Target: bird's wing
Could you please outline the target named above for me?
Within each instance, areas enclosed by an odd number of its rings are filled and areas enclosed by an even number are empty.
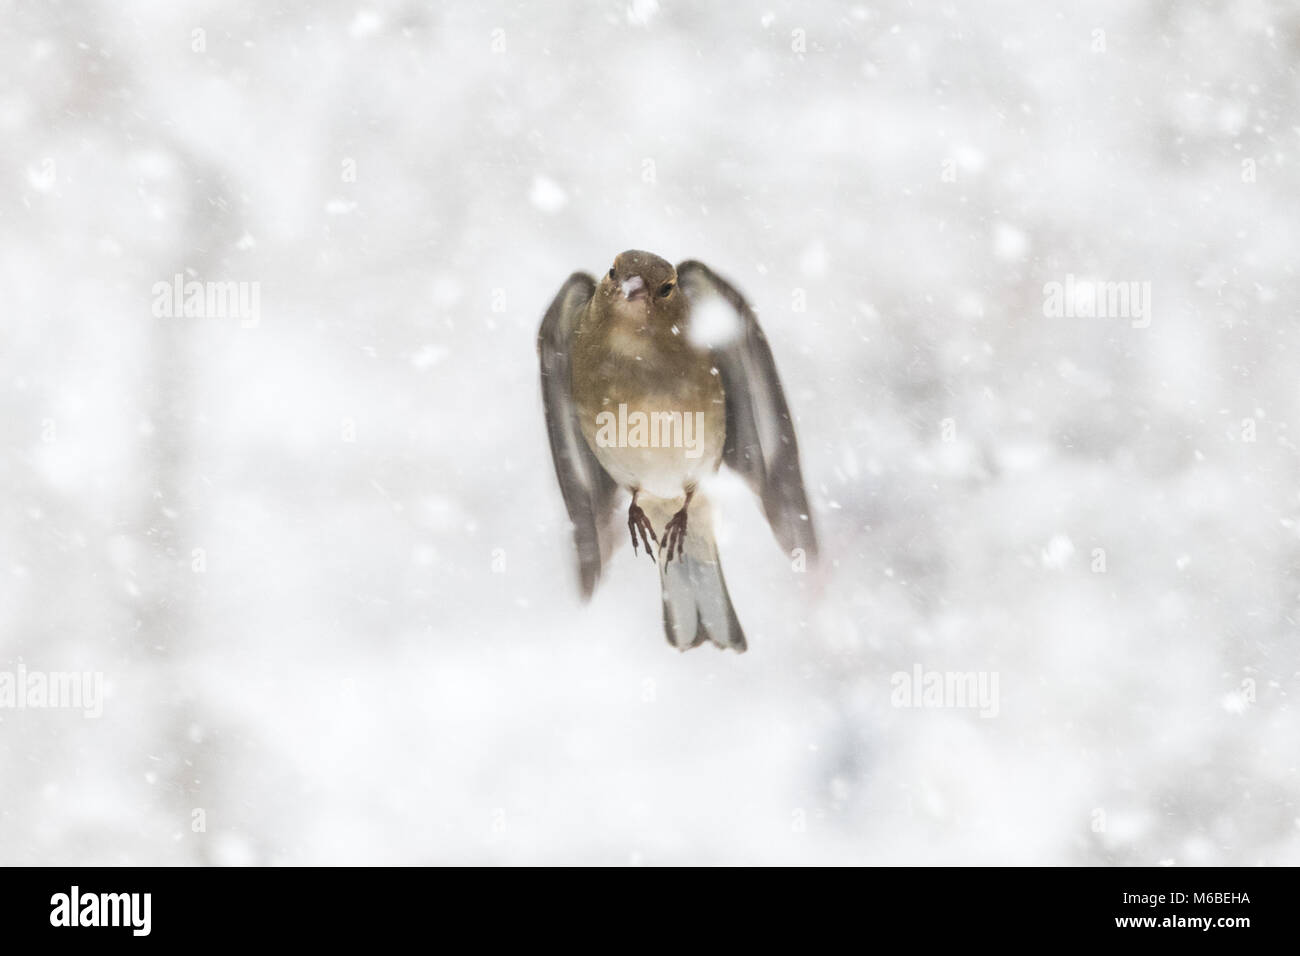
[[[571,343],[579,315],[594,294],[595,283],[590,275],[575,272],[562,287],[547,310],[539,330],[538,339],[542,392],[549,439],[554,465],[573,530],[578,556],[583,599],[590,597],[600,576],[603,561],[612,547],[607,533],[618,487],[595,458],[581,432],[571,388]]]
[[[798,548],[811,560],[817,553],[817,540],[802,478],[793,423],[770,348],[751,307],[735,288],[700,262],[691,260],[677,266],[678,282],[691,301],[693,313],[720,303],[735,323],[734,334],[711,348],[725,390],[726,422],[725,463],[744,476],[759,498],[775,537],[787,554]]]

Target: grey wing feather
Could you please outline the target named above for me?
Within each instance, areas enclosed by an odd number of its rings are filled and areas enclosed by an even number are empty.
[[[544,316],[538,335],[542,393],[549,440],[556,473],[571,523],[579,561],[579,573],[583,598],[590,598],[612,546],[608,532],[618,487],[595,458],[581,432],[571,392],[571,343],[579,314],[594,295],[595,283],[590,275],[575,272],[559,291]]]
[[[733,309],[738,323],[737,335],[712,350],[725,390],[727,434],[723,461],[744,477],[761,500],[763,510],[778,542],[788,554],[798,547],[811,560],[817,556],[817,540],[803,482],[794,427],[770,347],[751,307],[736,289],[698,261],[690,260],[677,265],[678,281],[694,305],[714,295]]]

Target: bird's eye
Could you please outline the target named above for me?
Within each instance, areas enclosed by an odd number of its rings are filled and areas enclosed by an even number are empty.
[[[611,268],[608,273],[608,278],[612,280],[615,278],[615,272],[614,268]]]
[[[665,297],[669,296],[673,288],[673,283],[669,282],[664,284],[659,288],[658,293],[659,297]]]

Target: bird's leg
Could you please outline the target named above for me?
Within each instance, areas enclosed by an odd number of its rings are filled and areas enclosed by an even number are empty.
[[[648,516],[636,503],[639,489],[634,489],[628,513],[628,525],[635,554],[638,549],[638,530],[641,541],[644,545],[647,555],[654,559],[654,555],[651,549],[651,540],[658,545],[658,540]]]
[[[685,502],[682,507],[674,514],[665,527],[663,549],[665,553],[665,563],[671,562],[675,553],[678,558],[682,557],[684,541],[687,529],[687,511],[694,493],[694,488],[686,490]]]

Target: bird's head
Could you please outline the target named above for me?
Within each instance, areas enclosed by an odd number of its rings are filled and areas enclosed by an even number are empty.
[[[636,331],[652,333],[669,330],[673,325],[681,326],[686,314],[686,299],[678,286],[676,270],[670,262],[649,252],[630,250],[619,254],[599,284],[597,296],[606,315],[634,327]]]

